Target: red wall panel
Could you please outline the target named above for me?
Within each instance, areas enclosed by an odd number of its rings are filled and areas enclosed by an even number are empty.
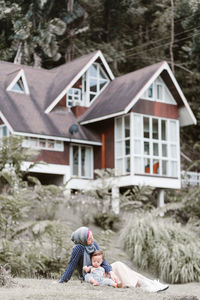
[[[54,164],[69,165],[69,145],[65,143],[64,146],[64,150],[63,152],[57,151],[41,150],[39,154],[34,160],[35,161],[45,161],[43,162]]]
[[[131,111],[138,113],[156,116],[159,117],[174,119],[178,119],[178,107],[175,105],[164,103],[146,100],[140,99],[133,107]]]

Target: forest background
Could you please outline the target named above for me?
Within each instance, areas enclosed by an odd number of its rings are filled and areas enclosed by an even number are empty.
[[[195,171],[200,170],[196,162],[199,158],[199,150],[200,130],[199,126],[200,112],[200,91],[199,87],[200,73],[200,1],[196,0],[75,0],[35,0],[31,1],[19,0],[12,1],[6,0],[0,0],[0,60],[50,68],[60,65],[92,51],[101,50],[116,76],[124,74],[163,60],[167,61],[170,65],[198,121],[197,126],[182,129],[181,142],[182,151],[196,163],[192,165]]]

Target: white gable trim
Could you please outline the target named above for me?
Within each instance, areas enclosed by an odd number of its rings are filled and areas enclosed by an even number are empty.
[[[187,101],[179,85],[170,68],[168,64],[166,64],[166,70],[168,71],[171,78],[178,91],[178,92],[181,97],[187,111],[192,120],[192,124],[194,124],[195,126],[197,123],[197,121]],[[189,124],[186,125],[190,125],[191,123]]]
[[[47,108],[44,112],[48,114],[55,106],[66,94],[67,92],[77,81],[87,70],[97,59],[98,58],[100,58],[102,61],[109,75],[112,80],[114,79],[114,76],[103,55],[100,50],[90,59],[90,60],[83,68],[73,79],[66,87],[56,98]]]
[[[156,79],[162,72],[163,70],[167,70],[179,94],[180,95],[183,102],[191,120],[190,124],[188,122],[187,125],[193,124],[195,124],[196,126],[197,121],[186,99],[179,85],[167,62],[163,62],[163,63],[159,69],[157,71],[151,78],[144,86],[126,108],[124,112],[127,113],[134,105],[139,99],[145,91]]]
[[[89,120],[80,122],[81,125],[85,125],[91,123],[100,121],[115,117],[122,115],[124,115],[124,111],[122,111],[120,112],[111,114],[103,116],[103,117],[96,118]]]
[[[161,74],[163,70],[167,70],[179,94],[180,95],[185,106],[184,108],[185,114],[188,114],[187,123],[180,119],[180,122],[181,126],[192,125],[196,125],[197,121],[185,97],[181,89],[172,72],[167,62],[163,62],[163,63],[160,67],[144,86],[142,88],[125,109],[124,111],[115,113],[101,117],[92,119],[85,121],[80,122],[81,126],[82,125],[99,121],[119,116],[120,115],[127,114],[140,98],[148,87],[155,81],[157,77]],[[179,115],[181,116],[183,115],[182,110],[183,112],[183,108],[179,108]],[[189,119],[191,120],[189,122],[188,118]]]
[[[5,117],[1,111],[0,112],[0,117],[4,123],[8,128],[12,135],[14,132],[14,130],[13,129]]]
[[[96,145],[100,146],[103,144],[100,142],[85,140],[78,139],[68,138],[61,137],[51,136],[36,134],[21,132],[17,132],[13,131],[13,134],[16,135],[27,137],[39,138],[44,139],[49,139],[61,141],[77,143],[89,145]]]
[[[24,93],[24,92],[18,91],[13,91],[12,89],[19,79],[22,78],[23,86],[24,84],[25,93],[26,94],[30,94],[28,86],[26,79],[25,74],[23,69],[21,69],[17,75],[12,81],[9,85],[6,90],[9,91],[20,93]]]

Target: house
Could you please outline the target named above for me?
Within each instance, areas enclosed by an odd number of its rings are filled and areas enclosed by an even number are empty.
[[[180,127],[196,124],[196,120],[185,97],[168,64],[164,61],[115,78],[104,57],[100,50],[50,70],[4,62],[0,62],[0,136],[11,134],[24,136],[22,147],[33,147],[41,150],[36,160],[42,160],[48,164],[38,164],[32,171],[42,182],[51,183],[68,183],[69,189],[83,189],[90,188],[95,181],[94,174],[94,169],[114,168],[115,172],[113,193],[117,193],[119,189],[136,185],[150,185],[160,190],[160,202],[163,202],[163,191],[167,188],[177,189],[181,187],[180,152]],[[25,162],[23,168],[27,168],[30,162]]]

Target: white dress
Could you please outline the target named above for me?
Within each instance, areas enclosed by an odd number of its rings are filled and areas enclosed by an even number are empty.
[[[121,282],[122,283],[122,287],[140,287],[147,291],[152,292],[156,292],[165,290],[170,286],[163,284],[156,280],[151,280],[128,267],[127,265],[119,261],[118,261],[111,264],[113,272],[114,272]]]

